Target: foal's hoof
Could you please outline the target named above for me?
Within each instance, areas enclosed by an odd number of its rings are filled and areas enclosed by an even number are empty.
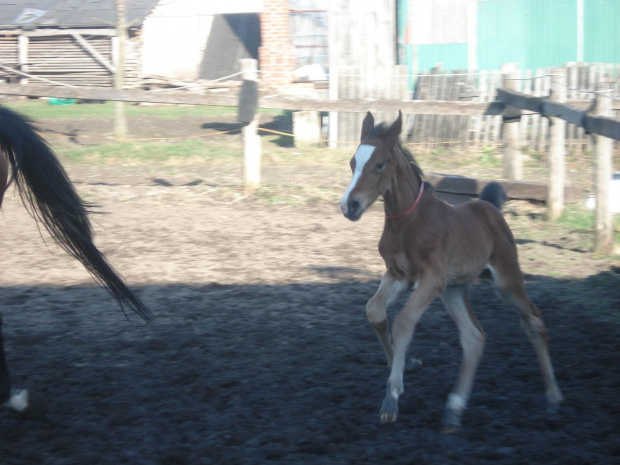
[[[548,405],[546,412],[546,422],[551,426],[557,426],[561,424],[561,417],[559,409],[559,405]]]
[[[397,420],[398,414],[398,400],[393,398],[389,393],[384,400],[380,412],[380,423],[383,424],[393,423]]]
[[[423,365],[423,364],[422,360],[412,357],[406,361],[405,370],[406,372],[413,373],[420,371]]]
[[[447,410],[444,415],[443,422],[443,427],[442,432],[448,434],[457,433],[462,427],[461,420],[461,416],[452,410]]]
[[[4,405],[19,413],[21,415],[34,419],[41,419],[45,417],[48,409],[47,403],[42,396],[31,390],[23,389],[13,390],[10,398]]]

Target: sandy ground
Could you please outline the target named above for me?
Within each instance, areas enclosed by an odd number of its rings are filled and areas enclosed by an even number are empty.
[[[377,288],[384,267],[376,249],[383,221],[379,207],[354,224],[342,218],[335,203],[268,205],[256,198],[232,194],[239,181],[239,167],[185,167],[173,169],[67,166],[81,194],[106,214],[93,215],[98,244],[156,316],[149,326],[132,317],[127,321],[104,290],[97,288],[79,264],[63,254],[37,226],[9,191],[2,211],[0,293],[7,353],[15,385],[37,389],[50,403],[46,421],[27,420],[5,409],[0,411],[0,464],[260,464],[264,463],[525,464],[611,464],[620,461],[620,397],[620,280],[603,260],[598,260],[563,237],[543,241],[519,240],[527,290],[542,310],[550,335],[550,347],[558,379],[566,398],[559,424],[545,422],[543,385],[533,350],[519,327],[517,316],[500,303],[487,282],[472,285],[471,299],[488,341],[462,431],[452,436],[440,433],[444,403],[457,375],[461,356],[457,331],[439,302],[435,302],[421,320],[410,352],[425,362],[421,372],[406,375],[398,423],[380,428],[378,414],[388,374],[382,350],[366,320],[364,306]],[[508,203],[505,214],[516,232],[545,225],[537,220],[535,207]],[[326,170],[272,168],[264,176],[302,182],[326,182]]]

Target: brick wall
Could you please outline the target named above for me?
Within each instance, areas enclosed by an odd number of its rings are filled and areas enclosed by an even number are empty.
[[[263,84],[274,86],[289,85],[292,80],[292,72],[296,67],[295,51],[291,41],[289,16],[290,12],[290,5],[288,0],[264,0],[264,6],[261,15],[261,37],[262,45],[259,49],[259,57],[260,79]]]

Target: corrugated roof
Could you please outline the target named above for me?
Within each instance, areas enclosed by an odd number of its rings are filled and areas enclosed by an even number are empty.
[[[7,27],[16,28],[32,26],[39,27],[112,27],[116,22],[116,0],[0,0],[0,27],[7,28]],[[127,22],[138,20],[134,24],[139,25],[144,17],[150,13],[160,0],[126,0],[126,12]]]

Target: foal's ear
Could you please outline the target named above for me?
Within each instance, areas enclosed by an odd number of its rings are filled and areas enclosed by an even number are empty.
[[[371,113],[369,110],[363,122],[362,127],[360,141],[362,141],[367,138],[367,137],[370,133],[374,127],[374,118]]]
[[[392,124],[385,134],[385,138],[388,143],[397,143],[402,130],[402,113],[399,109],[399,116]]]

